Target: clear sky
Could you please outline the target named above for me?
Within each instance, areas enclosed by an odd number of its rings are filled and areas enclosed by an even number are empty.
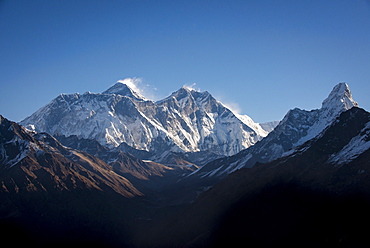
[[[193,85],[202,91],[208,91],[221,101],[238,108],[241,114],[247,114],[257,122],[280,120],[288,110],[297,107],[309,110],[319,107],[335,85],[340,82],[347,82],[360,106],[370,111],[370,0],[231,0],[219,1],[187,0],[155,1],[129,0],[125,1],[67,0],[60,1],[46,0],[0,0],[0,114],[14,121],[20,121],[62,93],[102,92],[118,80],[130,77],[141,78],[140,86],[145,88],[149,98],[159,100],[184,85]]]

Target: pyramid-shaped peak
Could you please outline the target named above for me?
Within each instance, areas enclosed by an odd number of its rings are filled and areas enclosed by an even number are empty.
[[[194,87],[188,86],[182,86],[180,89],[172,93],[168,98],[174,97],[178,100],[182,99],[186,97],[190,97],[196,100],[204,99],[208,97],[212,97],[210,98],[214,99],[208,91],[202,91],[192,88]]]
[[[103,94],[113,94],[131,97],[142,100],[145,99],[140,93],[140,89],[137,86],[138,80],[136,79],[127,78],[127,79],[116,81],[118,82],[110,87],[110,88],[103,92]]]
[[[323,110],[325,108],[335,108],[339,107],[344,109],[347,110],[353,107],[358,107],[358,103],[352,99],[352,94],[349,87],[346,83],[342,82],[342,83],[337,84],[333,89],[327,98],[323,101],[322,106]]]
[[[170,97],[183,98],[183,97],[193,95],[193,93],[198,92],[199,92],[192,88],[187,86],[182,86],[181,88],[176,91],[173,92],[170,96]]]

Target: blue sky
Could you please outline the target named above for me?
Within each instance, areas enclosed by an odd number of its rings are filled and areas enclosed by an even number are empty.
[[[20,121],[62,93],[102,92],[118,80],[130,77],[141,78],[140,86],[144,88],[150,98],[157,100],[167,96],[184,85],[193,85],[202,91],[208,91],[221,101],[232,106],[258,122],[280,120],[288,110],[297,107],[309,110],[319,107],[335,85],[340,82],[347,82],[360,106],[370,111],[370,0],[296,0],[190,1],[147,1],[135,0],[123,1],[65,0],[61,1],[41,0],[0,0],[0,114],[14,121]]]

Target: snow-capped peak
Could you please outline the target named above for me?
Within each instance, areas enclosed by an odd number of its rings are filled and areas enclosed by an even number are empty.
[[[112,85],[110,88],[103,92],[103,94],[113,94],[131,97],[133,97],[140,100],[144,100],[146,98],[139,92],[141,92],[140,87],[139,89],[137,85],[140,81],[140,80],[133,78],[129,78],[122,80],[118,80],[116,84]]]
[[[173,96],[180,95],[193,95],[195,93],[200,93],[200,91],[188,86],[182,86],[180,89],[172,93]]]
[[[189,92],[200,92],[200,90],[198,90],[192,87],[193,86],[187,86],[185,85],[180,88],[183,89]]]
[[[204,99],[208,96],[210,96],[210,93],[206,91],[202,92],[193,88],[189,86],[182,86],[180,89],[174,92],[169,96],[162,100],[158,101],[158,103],[161,102],[169,100],[173,98],[175,98],[177,101],[186,102],[186,99],[193,99],[190,101],[196,101],[196,99],[201,98],[199,99]]]
[[[306,141],[315,137],[334,121],[341,113],[354,107],[358,107],[358,103],[353,100],[351,92],[349,86],[345,83],[338,83],[333,89],[327,98],[322,102],[322,108],[315,111],[313,111],[311,115],[318,115],[317,119],[313,125],[308,129],[307,135],[300,140],[296,145],[302,144]]]
[[[193,91],[197,92],[201,92],[200,91],[199,87],[198,89],[195,88],[196,84],[196,83],[191,84],[193,85],[183,85],[181,89],[184,89],[191,92]]]
[[[349,86],[345,83],[338,83],[333,89],[327,98],[323,101],[322,105],[322,109],[335,108],[340,108],[346,110],[347,110],[353,107],[358,107],[358,103],[357,102],[353,100],[351,90],[350,92]]]

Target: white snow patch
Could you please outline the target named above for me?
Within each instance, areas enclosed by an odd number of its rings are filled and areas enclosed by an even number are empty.
[[[345,146],[344,146],[342,150],[337,153],[332,155],[332,156],[328,161],[329,163],[333,163],[342,164],[347,163],[351,161],[367,150],[370,149],[370,139],[369,141],[370,133],[370,121],[361,132],[363,134],[364,132],[364,135],[359,135],[351,139],[351,141]]]

